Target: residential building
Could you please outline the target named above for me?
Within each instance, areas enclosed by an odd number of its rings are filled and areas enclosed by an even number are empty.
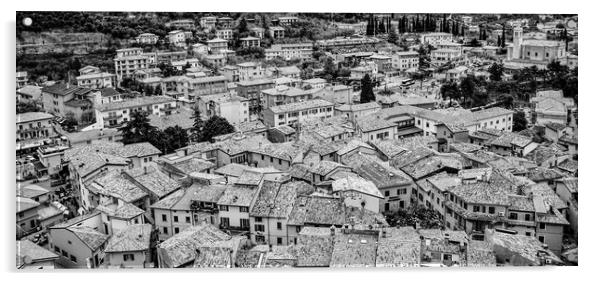
[[[285,30],[283,27],[277,26],[271,26],[273,27],[269,27],[269,31],[270,35],[273,39],[280,39],[285,37]]]
[[[453,41],[452,40],[453,37],[451,33],[435,32],[433,33],[426,33],[422,35],[421,34],[420,43],[423,44],[428,44],[432,45],[436,47],[440,43]]]
[[[96,123],[101,125],[105,128],[116,127],[132,119],[132,114],[135,112],[140,111],[158,116],[169,115],[176,109],[176,103],[175,99],[163,96],[148,96],[131,99],[99,105],[96,109]]]
[[[237,124],[249,121],[249,101],[232,93],[225,93],[221,94],[217,94],[201,96],[199,100],[200,101],[199,105],[203,114],[208,117],[215,116],[219,116],[225,118],[231,124]]]
[[[244,186],[228,186],[218,201],[220,226],[225,229],[246,231],[250,231],[250,218],[249,213],[253,205],[253,203],[256,198],[259,188],[256,188]]]
[[[152,45],[156,44],[159,38],[158,36],[152,33],[142,33],[136,37],[136,42],[139,44],[147,44]]]
[[[239,39],[240,41],[240,45],[244,48],[256,48],[260,47],[260,38],[250,36],[243,38]]]
[[[430,55],[431,59],[431,63],[435,65],[436,66],[441,66],[461,59],[463,53],[459,50],[451,49],[437,49],[432,51],[431,51]]]
[[[152,267],[151,245],[152,229],[152,225],[148,224],[133,224],[118,232],[114,233],[108,241],[105,251],[106,256],[105,263],[107,267],[132,268],[143,268]]]
[[[71,268],[99,268],[104,262],[106,245],[109,238],[107,234],[103,232],[100,212],[94,212],[87,215],[76,217],[60,224],[50,227],[49,232],[49,248],[57,254],[61,254],[57,263],[64,267]]]
[[[211,54],[219,54],[223,51],[227,50],[228,48],[228,41],[223,39],[217,38],[213,38],[215,39],[209,40],[206,42],[208,47]]]
[[[53,127],[52,122],[54,116],[50,114],[41,112],[29,112],[17,114],[16,119],[16,129],[17,142],[25,142],[34,140],[45,139],[50,139],[58,135],[57,134]]]
[[[130,48],[126,49],[120,49],[116,51],[116,56],[114,59],[115,67],[115,71],[117,78],[117,83],[119,83],[126,77],[130,77],[138,70],[145,70],[149,68],[150,64],[150,59],[146,56],[144,56],[141,48]]]
[[[155,226],[158,230],[158,237],[159,241],[164,241],[177,234],[185,231],[189,228],[198,225],[206,224],[219,225],[218,214],[219,210],[217,204],[227,187],[224,185],[201,185],[197,183],[193,183],[193,185],[185,189],[179,189],[151,206],[154,217]]]
[[[181,19],[179,20],[174,20],[167,23],[165,25],[170,28],[179,28],[187,30],[191,30],[195,28],[194,20],[190,19]]]
[[[28,80],[28,73],[25,71],[20,71],[22,72],[17,71],[16,74],[16,89],[24,87],[27,84]]]
[[[270,107],[292,103],[311,100],[312,96],[311,94],[299,88],[294,88],[282,85],[283,86],[277,86],[274,88],[268,89],[261,91],[261,97],[262,106],[265,110]]]
[[[263,67],[260,63],[250,62],[246,62],[244,63],[240,63],[236,65],[238,67],[239,79],[241,81],[253,80],[257,79],[262,78],[265,76],[265,72]]]
[[[411,69],[417,69],[419,66],[419,55],[417,52],[413,51],[407,51],[405,52],[398,52],[393,55],[392,66],[393,69],[401,71],[405,71]]]
[[[238,82],[236,90],[238,95],[249,100],[249,110],[254,113],[258,113],[262,106],[262,91],[264,90],[273,88],[275,85],[272,79],[257,79],[253,80],[242,81]]]
[[[265,54],[266,60],[271,60],[277,58],[281,58],[286,60],[297,59],[305,60],[306,59],[310,59],[313,51],[313,47],[311,43],[299,43],[295,44],[276,44],[272,45],[269,49],[265,49]]]
[[[81,75],[76,77],[77,83],[79,87],[83,87],[95,89],[110,88],[115,87],[116,75],[111,73],[103,72],[98,72],[96,73],[92,73]]]
[[[232,40],[233,38],[233,31],[230,29],[219,29],[221,30],[216,30],[216,37],[220,39],[227,40]]]
[[[302,101],[270,107],[264,111],[263,118],[264,123],[269,127],[273,127],[287,124],[290,125],[297,123],[308,122],[315,119],[315,120],[322,119],[334,116],[333,109],[333,104],[327,101],[319,99]]]
[[[185,46],[186,42],[186,36],[183,30],[173,30],[168,33],[167,38],[169,43],[176,46],[181,47]]]
[[[250,220],[251,240],[257,244],[282,245],[289,245],[287,222],[295,201],[296,193],[294,189],[294,185],[280,184],[279,182],[265,181],[258,192],[256,200],[249,214]]]
[[[288,26],[296,24],[299,21],[298,17],[291,16],[288,16],[284,17],[279,17],[278,20],[279,24],[284,26]]]
[[[52,252],[43,247],[36,244],[29,240],[26,239],[22,240],[16,240],[16,268],[28,270],[33,269],[54,269],[56,261],[59,259],[59,255]]]

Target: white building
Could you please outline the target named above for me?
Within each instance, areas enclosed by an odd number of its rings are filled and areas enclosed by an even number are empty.
[[[83,87],[95,89],[109,88],[113,88],[115,85],[116,75],[111,73],[103,72],[97,73],[91,73],[83,75],[76,77],[77,82],[78,86]]]
[[[139,44],[149,44],[153,45],[157,43],[158,39],[158,36],[154,34],[150,33],[145,33],[138,35],[136,38],[136,42]]]
[[[214,116],[219,116],[225,118],[231,124],[237,124],[249,121],[249,101],[246,99],[230,93],[218,94],[201,96],[199,100],[201,109],[203,114],[209,117]]]
[[[296,123],[307,122],[314,119],[322,119],[334,116],[334,104],[325,100],[317,99],[287,104],[271,107],[265,110],[264,109],[263,120],[268,127],[272,127],[284,125],[291,125]]]
[[[103,127],[112,127],[117,126],[132,119],[131,115],[137,111],[142,111],[159,116],[170,115],[172,111],[174,111],[176,107],[176,100],[172,98],[164,96],[148,96],[139,98],[124,100],[120,102],[113,102],[99,105],[96,109],[96,124],[102,124]]]
[[[221,30],[216,30],[216,37],[220,39],[227,40],[232,40],[233,38],[233,31],[230,29],[219,29]]]
[[[148,56],[143,56],[142,54],[143,52],[141,48],[129,48],[127,49],[120,49],[116,51],[116,57],[114,58],[115,68],[115,72],[117,76],[117,82],[121,82],[123,78],[127,77],[131,77],[137,70],[145,70],[149,68],[150,64],[150,60]]]
[[[173,30],[175,31],[170,31],[167,36],[169,43],[173,45],[181,47],[185,46],[186,38],[185,32],[181,30]]]
[[[413,51],[407,51],[405,52],[399,52],[393,55],[392,65],[393,69],[403,71],[414,68],[418,69],[419,65],[419,55],[417,52]]]
[[[239,81],[244,81],[253,80],[257,79],[262,78],[265,76],[265,72],[263,67],[260,63],[252,62],[244,62],[246,63],[241,63],[237,64],[239,76]]]
[[[272,45],[270,49],[265,49],[265,54],[266,60],[271,60],[277,58],[281,58],[286,60],[297,59],[302,59],[302,60],[311,58],[313,52],[312,43],[298,43],[296,44],[276,44]]]

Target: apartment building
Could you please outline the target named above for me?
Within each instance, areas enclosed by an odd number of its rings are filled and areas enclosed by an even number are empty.
[[[313,52],[313,48],[312,43],[299,43],[295,44],[276,44],[272,45],[270,49],[265,49],[265,54],[266,60],[271,60],[277,58],[281,58],[287,60],[295,59],[299,59],[303,60],[311,58]]]
[[[208,117],[215,116],[219,116],[225,118],[231,124],[237,124],[249,121],[249,100],[231,93],[220,93],[222,94],[205,95],[200,97],[199,104],[203,114]]]
[[[262,106],[262,91],[264,90],[273,88],[276,85],[272,79],[256,79],[254,80],[241,81],[236,84],[237,86],[236,90],[238,95],[245,98],[249,100],[249,109],[251,112],[258,113]]]
[[[119,83],[126,77],[131,77],[138,70],[144,70],[148,69],[150,65],[150,61],[148,57],[143,55],[143,52],[141,48],[129,48],[127,49],[120,49],[116,51],[116,56],[114,59],[115,67],[115,71],[117,78],[117,82]]]
[[[399,70],[401,71],[405,71],[409,69],[416,68],[416,70],[419,66],[419,55],[417,52],[413,51],[408,51],[404,52],[400,52],[396,53],[393,57],[392,65],[393,69]]]
[[[262,78],[265,76],[265,71],[263,67],[260,63],[252,62],[243,62],[245,63],[240,63],[236,65],[238,67],[239,79],[241,81],[253,80],[257,79]]]
[[[261,93],[261,97],[262,107],[265,108],[287,104],[297,102],[306,101],[312,99],[312,94],[303,90],[299,88],[295,88],[282,85],[274,88],[263,90]]]
[[[115,102],[99,105],[96,109],[96,123],[101,125],[106,128],[118,126],[130,120],[133,113],[137,111],[141,111],[159,116],[170,115],[176,108],[176,100],[172,98],[164,96],[147,96],[138,98],[124,100],[120,102]]]
[[[246,48],[255,48],[260,47],[260,38],[249,36],[244,38],[239,39],[241,47]]]
[[[111,88],[115,87],[116,82],[116,75],[111,73],[103,72],[97,72],[93,73],[90,73],[82,75],[76,77],[77,85],[80,87],[90,88],[94,89]]]
[[[263,117],[263,121],[268,127],[272,127],[284,125],[291,125],[296,123],[307,122],[316,119],[322,119],[334,116],[334,104],[324,100],[317,99],[313,100],[309,100],[280,105],[267,108],[264,112]]]
[[[152,33],[145,33],[138,35],[136,38],[136,42],[139,44],[147,44],[152,45],[156,44],[159,38],[158,36]]]
[[[233,31],[230,29],[218,29],[220,30],[216,30],[216,37],[220,39],[227,40],[232,40],[233,38]]]

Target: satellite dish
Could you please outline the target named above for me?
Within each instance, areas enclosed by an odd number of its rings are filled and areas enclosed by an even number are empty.
[[[22,258],[24,264],[31,264],[32,262],[32,258],[30,256],[26,255]]]

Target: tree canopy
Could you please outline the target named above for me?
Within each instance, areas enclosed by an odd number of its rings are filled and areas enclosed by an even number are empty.
[[[201,142],[207,142],[205,141],[213,142],[213,137],[226,134],[233,133],[235,130],[233,126],[224,118],[219,116],[214,115],[206,121],[202,129],[201,134]]]
[[[376,98],[373,91],[373,84],[369,75],[367,73],[361,80],[361,88],[360,103],[366,103],[377,100],[376,99]]]

